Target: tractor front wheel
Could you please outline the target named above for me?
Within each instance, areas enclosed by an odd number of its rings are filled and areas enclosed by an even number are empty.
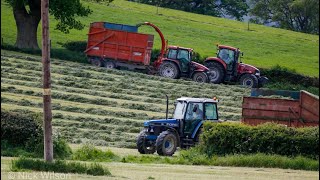
[[[171,62],[164,62],[160,65],[159,72],[160,76],[161,76],[174,79],[178,79],[180,74],[179,71],[178,67],[174,64]]]
[[[207,83],[208,81],[208,79],[207,75],[203,72],[196,72],[193,76],[193,81],[201,83]]]
[[[141,131],[137,138],[137,145],[138,151],[142,154],[152,154],[156,151],[155,146],[155,145],[150,143],[146,138],[147,134],[146,135],[146,130],[142,130],[144,131]]]
[[[157,152],[159,155],[168,156],[172,156],[175,152],[177,148],[178,144],[178,140],[176,135],[172,132],[168,131],[163,131],[158,137],[156,141],[156,144]]]
[[[242,76],[239,81],[240,81],[240,85],[242,85],[246,87],[253,88],[257,88],[258,86],[258,80],[256,76],[252,74],[246,74]]]

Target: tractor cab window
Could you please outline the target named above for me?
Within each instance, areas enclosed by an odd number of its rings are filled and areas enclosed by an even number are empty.
[[[184,130],[186,134],[191,134],[200,121],[204,120],[203,119],[203,103],[189,103],[188,106],[186,113],[185,122]]]
[[[205,103],[205,119],[208,120],[216,120],[218,119],[217,108],[217,104],[215,103]]]
[[[179,59],[185,59],[186,61],[190,61],[190,54],[188,50],[180,49],[178,53],[177,58],[177,59],[181,60]]]
[[[172,118],[177,119],[183,119],[184,117],[185,112],[187,103],[183,101],[177,101],[175,106],[174,117]]]
[[[180,49],[178,52],[177,58],[180,62],[181,66],[181,71],[184,72],[188,72],[189,68],[189,65],[191,57],[189,52],[188,50]]]
[[[218,53],[218,57],[224,61],[225,61],[227,65],[231,64],[234,60],[235,54],[233,50],[225,49],[220,49]]]
[[[176,59],[177,57],[177,50],[175,49],[170,49],[168,54],[167,58],[172,59]]]

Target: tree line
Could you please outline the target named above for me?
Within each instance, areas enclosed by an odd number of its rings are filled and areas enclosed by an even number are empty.
[[[251,16],[250,21],[257,24],[263,24],[274,23],[278,27],[285,29],[306,33],[315,34],[319,34],[319,0],[128,0],[131,1],[153,5],[160,7],[175,9],[189,12],[219,17],[225,17],[234,18],[241,21],[243,20],[243,16],[247,15]]]

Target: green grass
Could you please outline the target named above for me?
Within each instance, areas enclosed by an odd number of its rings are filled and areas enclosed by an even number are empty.
[[[93,14],[80,20],[86,25],[82,31],[71,30],[70,34],[64,34],[54,29],[56,21],[52,16],[50,19],[50,35],[52,42],[53,53],[62,54],[68,54],[70,57],[75,56],[75,60],[82,61],[74,53],[63,48],[61,44],[73,41],[86,41],[89,23],[97,21],[104,21],[134,25],[141,22],[149,21],[157,25],[164,34],[165,38],[169,40],[169,44],[190,47],[203,56],[211,56],[215,55],[216,49],[215,44],[218,43],[238,47],[243,51],[245,55],[244,62],[258,67],[269,68],[278,64],[281,66],[296,70],[296,72],[306,75],[319,77],[319,35],[314,35],[306,34],[280,29],[258,25],[250,24],[250,30],[247,30],[247,23],[195,14],[169,9],[159,8],[160,15],[156,15],[156,7],[147,5],[130,2],[123,0],[116,0],[110,6],[89,2],[83,2],[85,6],[89,6],[93,10]],[[13,45],[16,37],[16,30],[12,10],[3,0],[1,0],[1,36],[5,43]],[[155,44],[154,48],[160,48],[160,39],[151,27],[140,27],[139,32],[155,34]],[[41,27],[39,25],[38,38],[40,44]]]
[[[52,172],[63,173],[70,173],[87,174],[97,176],[111,175],[110,171],[101,165],[97,163],[92,163],[88,165],[83,163],[75,162],[68,162],[61,160],[56,160],[52,162],[48,162],[38,159],[33,159],[21,157],[21,158],[12,161],[12,170],[15,171],[27,170],[42,171]]]
[[[250,167],[273,168],[291,169],[317,171],[319,170],[319,161],[315,160],[299,156],[299,157],[290,158],[288,157],[276,155],[257,154],[249,155],[237,155],[217,156],[210,158],[202,154],[187,153],[193,157],[185,157],[186,152],[182,152],[182,154],[177,157],[167,157],[153,156],[147,155],[139,156],[129,155],[121,159],[121,162],[126,163],[153,164],[151,163],[172,164],[195,165],[220,166]]]
[[[238,154],[222,156],[215,156],[209,157],[206,155],[201,153],[197,147],[192,148],[188,150],[183,150],[176,154],[172,157],[168,157],[160,156],[156,154],[146,155],[133,155],[136,153],[124,154],[121,152],[113,153],[114,150],[107,149],[103,150],[99,148],[95,147],[91,147],[87,154],[82,150],[88,149],[88,145],[83,145],[75,151],[82,156],[86,157],[90,156],[90,158],[84,158],[81,160],[89,161],[110,162],[110,161],[126,163],[151,164],[172,164],[191,165],[224,166],[247,167],[279,168],[286,169],[295,169],[315,171],[319,171],[319,163],[317,160],[300,156],[294,157],[289,157],[278,155],[270,155],[261,153],[253,154]],[[100,154],[110,154],[103,160]],[[98,153],[92,153],[94,152],[100,152]]]
[[[103,151],[100,149],[96,148],[92,145],[88,144],[84,144],[81,148],[77,149],[73,154],[72,160],[90,161],[102,161],[106,162],[111,161],[115,161],[119,159],[119,156],[118,156],[110,150],[104,151]]]
[[[285,169],[273,168],[259,168],[237,167],[206,166],[190,165],[153,164],[139,164],[131,163],[109,162],[105,163],[101,162],[102,165],[108,167],[113,176],[92,176],[84,174],[70,174],[54,173],[60,177],[66,177],[72,180],[83,180],[92,179],[99,180],[110,179],[114,180],[121,179],[147,179],[151,177],[155,179],[168,179],[169,175],[171,179],[183,180],[187,177],[190,179],[244,179],[248,180],[265,179],[276,179],[280,180],[295,179],[299,179],[310,180],[319,179],[319,171],[309,171]],[[22,172],[12,172],[10,169],[12,162],[15,158],[1,157],[1,179],[9,179],[9,177],[18,177],[22,174],[29,177],[35,174],[41,174],[38,176],[40,179],[42,174],[48,174],[45,172],[36,172],[32,171]]]

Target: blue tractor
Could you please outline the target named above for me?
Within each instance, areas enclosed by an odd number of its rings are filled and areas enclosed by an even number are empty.
[[[199,136],[201,132],[203,122],[205,121],[222,122],[218,120],[218,111],[217,104],[218,100],[215,98],[211,99],[205,98],[195,98],[181,97],[176,100],[175,105],[175,109],[172,119],[168,119],[168,97],[167,100],[167,106],[166,119],[144,121],[144,129],[140,133],[137,138],[137,145],[138,151],[142,154],[153,154],[156,150],[159,155],[168,156],[172,156],[175,152],[178,146],[183,149],[193,146],[199,142]]]

